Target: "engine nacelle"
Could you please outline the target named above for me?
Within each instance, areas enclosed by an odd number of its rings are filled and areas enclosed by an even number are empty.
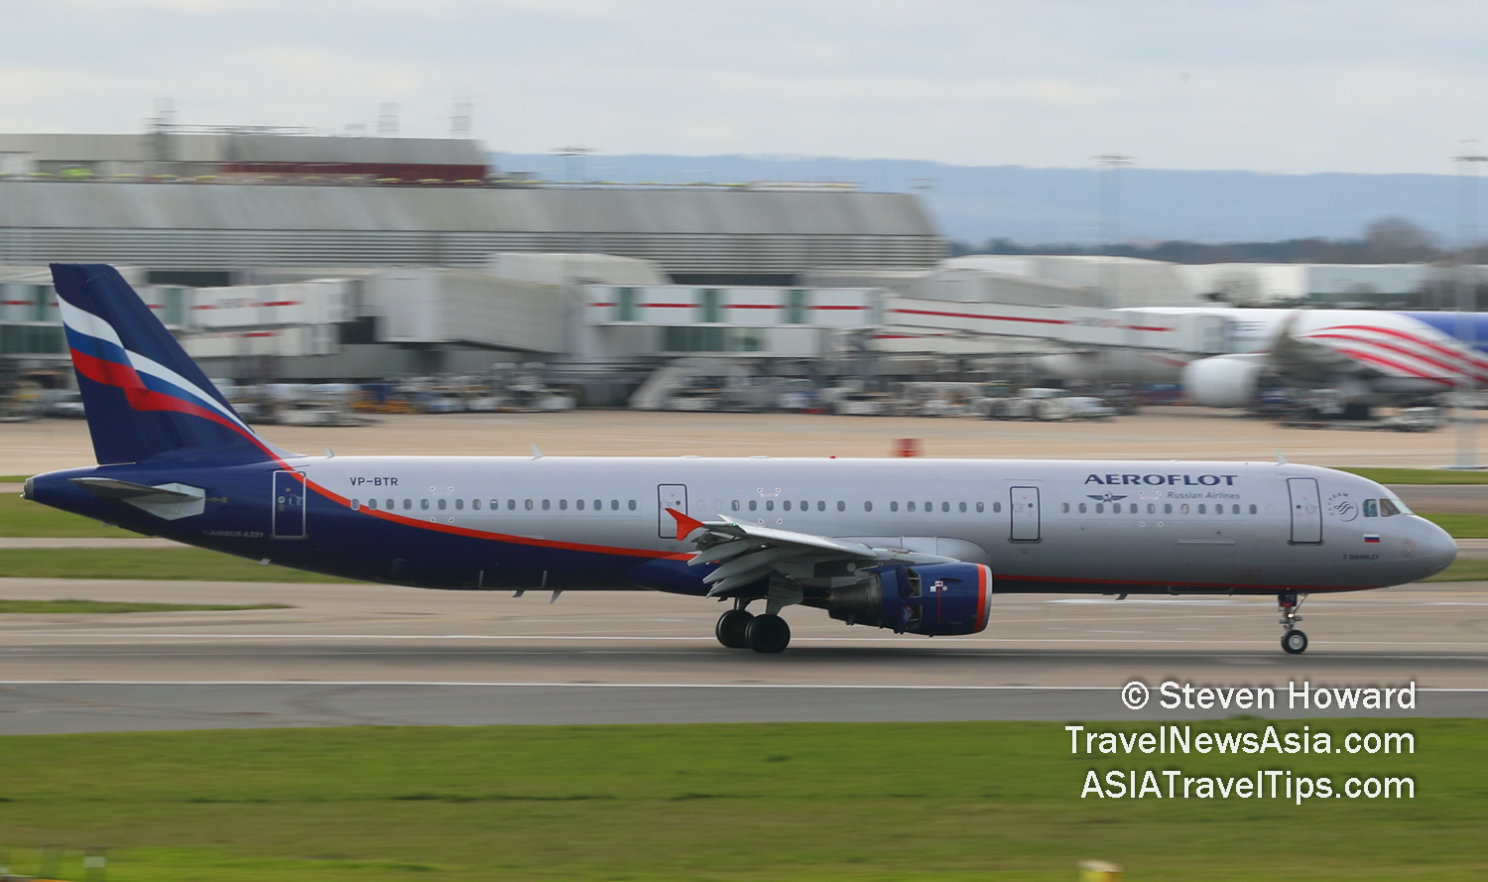
[[[1185,367],[1182,376],[1182,385],[1189,398],[1199,405],[1224,408],[1246,407],[1256,399],[1258,392],[1258,379],[1265,366],[1260,358],[1250,355],[1222,355],[1195,361]]]
[[[992,572],[985,564],[950,563],[919,566],[894,566],[878,567],[867,571],[868,579],[853,585],[833,589],[826,608],[831,617],[852,624],[861,624],[927,635],[960,635],[977,633],[985,629],[989,619],[993,585]]]

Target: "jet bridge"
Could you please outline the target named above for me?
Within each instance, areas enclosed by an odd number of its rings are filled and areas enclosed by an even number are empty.
[[[1113,310],[1085,307],[1046,307],[899,298],[886,299],[883,312],[887,333],[912,334],[932,340],[944,340],[947,333],[962,337],[1007,337],[1036,339],[1073,348],[1108,348],[1139,349],[1198,354],[1220,354],[1230,351],[1228,320],[1221,315],[1140,310]]]

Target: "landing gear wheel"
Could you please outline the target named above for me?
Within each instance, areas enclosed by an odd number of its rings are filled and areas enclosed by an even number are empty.
[[[746,629],[746,635],[749,648],[759,653],[770,654],[780,653],[788,646],[790,639],[790,630],[787,622],[778,615],[766,614],[753,617]]]
[[[1308,646],[1308,639],[1306,634],[1300,630],[1293,629],[1285,633],[1281,639],[1281,645],[1286,653],[1296,655],[1302,654]]]
[[[751,647],[747,634],[748,627],[756,616],[743,609],[734,609],[724,612],[719,618],[715,628],[715,635],[719,642],[725,647],[733,649],[746,649]]]

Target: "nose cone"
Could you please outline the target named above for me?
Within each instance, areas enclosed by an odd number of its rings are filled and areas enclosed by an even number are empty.
[[[1454,562],[1457,554],[1457,544],[1448,532],[1435,524],[1421,519],[1426,531],[1425,540],[1422,544],[1422,556],[1429,569],[1424,578],[1443,571]]]

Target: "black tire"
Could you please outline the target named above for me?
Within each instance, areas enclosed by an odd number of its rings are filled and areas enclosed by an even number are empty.
[[[734,609],[724,612],[719,618],[715,628],[715,635],[719,642],[725,647],[733,649],[746,649],[750,647],[747,635],[747,629],[750,623],[754,619],[754,615],[742,609]]]
[[[753,617],[746,630],[749,648],[761,654],[776,654],[782,652],[788,646],[790,639],[790,630],[787,622],[778,615],[765,614]]]
[[[1293,629],[1284,634],[1281,640],[1282,649],[1289,654],[1300,655],[1305,651],[1308,645],[1308,639],[1306,634],[1299,630]]]

